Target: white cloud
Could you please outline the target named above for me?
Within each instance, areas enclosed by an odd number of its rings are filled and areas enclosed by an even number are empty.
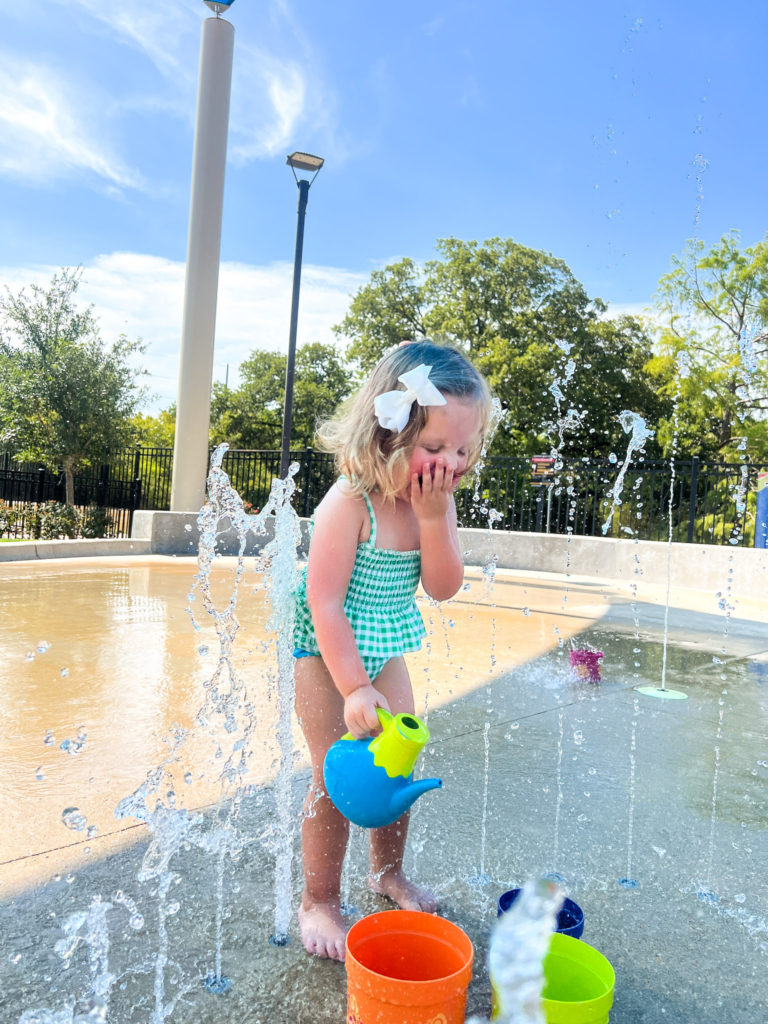
[[[234,161],[242,164],[254,159],[274,156],[287,148],[305,114],[305,106],[307,93],[305,77],[296,63],[271,56],[256,48],[243,45],[239,48],[233,60],[233,78],[231,102],[230,132],[231,136],[230,154]]]
[[[0,52],[0,126],[3,142],[0,152],[0,174],[36,184],[67,177],[75,173],[89,172],[114,187],[142,188],[144,184],[141,175],[110,150],[109,145],[103,141],[104,134],[95,102],[84,103],[67,81],[53,69],[38,63],[20,61]]]
[[[166,0],[153,7],[140,0],[121,0],[117,3],[100,0],[56,0],[70,12],[73,6],[108,29],[110,33],[146,56],[164,76],[170,79],[193,79],[193,71],[182,58],[182,54],[187,50],[193,37],[197,38],[201,19],[190,4],[180,0]],[[200,16],[204,13],[201,6]]]
[[[138,361],[150,374],[145,383],[158,396],[147,409],[153,411],[166,407],[176,399],[184,287],[185,264],[150,255],[118,252],[97,257],[84,267],[77,299],[84,304],[92,304],[105,341],[110,342],[121,334],[144,340],[148,348]],[[229,385],[235,384],[238,365],[255,349],[287,351],[293,267],[289,262],[259,266],[224,261],[220,269],[213,379],[223,381],[229,364]],[[297,346],[316,340],[333,345],[335,339],[331,329],[346,314],[352,294],[369,279],[367,274],[342,269],[305,264],[302,270]],[[14,292],[32,283],[46,287],[58,267],[38,266],[0,269],[0,287],[7,286]]]
[[[263,38],[257,43],[236,25],[230,117],[230,156],[237,164],[273,156],[286,148],[301,126],[316,132],[335,134],[328,116],[334,105],[328,94],[310,46],[288,6],[278,2],[272,6],[272,17],[261,26]],[[119,6],[98,0],[66,0],[76,3],[80,11],[150,60],[166,81],[167,97],[153,96],[154,109],[164,108],[193,122],[194,116],[200,25],[205,9],[196,10],[180,0],[167,0],[155,10],[136,0],[121,0]],[[119,104],[140,110],[143,102],[134,97]],[[308,100],[307,69],[312,69],[312,100]]]
[[[208,14],[204,6],[184,0],[165,0],[154,8],[136,0],[49,0],[66,10],[68,30],[96,38],[101,49],[109,43],[122,86],[114,88],[84,60],[69,68],[61,60],[53,67],[48,54],[38,54],[24,62],[0,52],[0,88],[3,96],[0,117],[3,145],[0,151],[0,174],[41,185],[84,172],[83,182],[110,190],[149,188],[140,171],[131,165],[138,157],[123,158],[117,148],[128,115],[146,120],[170,117],[184,121],[192,133],[195,115],[201,23]],[[289,4],[272,0],[257,25],[236,26],[229,129],[229,157],[236,165],[273,157],[294,148],[311,148],[338,164],[349,157],[349,145],[338,132],[337,103],[319,54]]]

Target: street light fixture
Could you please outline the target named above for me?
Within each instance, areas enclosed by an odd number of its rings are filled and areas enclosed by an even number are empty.
[[[286,374],[280,469],[280,478],[286,477],[290,460],[290,441],[292,414],[296,340],[305,214],[308,200],[309,188],[325,162],[322,158],[304,152],[295,152],[286,157],[286,162],[291,168],[299,190],[297,228],[295,252],[289,342]],[[312,177],[308,179],[297,176],[296,169],[312,173]]]
[[[204,0],[205,4],[215,13],[217,17],[226,12],[235,0]]]

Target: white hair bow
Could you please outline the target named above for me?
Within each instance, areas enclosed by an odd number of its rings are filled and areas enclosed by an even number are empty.
[[[394,390],[376,396],[374,400],[374,411],[382,428],[399,432],[407,425],[414,400],[423,407],[442,405],[446,404],[446,399],[429,379],[431,365],[421,364],[415,368],[397,377],[406,387],[406,391]]]

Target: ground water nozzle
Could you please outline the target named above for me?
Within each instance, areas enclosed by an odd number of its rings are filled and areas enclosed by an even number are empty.
[[[375,738],[356,740],[349,732],[329,748],[324,761],[324,780],[327,791],[336,808],[353,823],[365,828],[377,828],[394,822],[425,792],[442,786],[441,779],[424,779],[413,781],[412,772],[420,751],[429,739],[429,730],[416,716],[406,713],[394,715],[382,708],[376,710],[383,730]]]

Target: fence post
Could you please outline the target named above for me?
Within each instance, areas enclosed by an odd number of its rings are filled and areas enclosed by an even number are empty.
[[[140,443],[137,443],[134,457],[133,480],[140,480],[140,472],[141,466],[140,467],[142,448]]]
[[[140,506],[141,501],[142,483],[141,478],[136,478],[131,481],[130,490],[129,520],[128,523],[128,535],[131,536],[133,518],[135,510]]]
[[[141,498],[141,479],[140,475],[141,445],[137,443],[134,457],[133,476],[130,483],[129,506],[130,510],[129,521],[129,534],[132,524],[133,514],[136,508],[138,508]]]
[[[700,464],[700,460],[698,456],[694,456],[692,460],[689,506],[688,526],[687,533],[687,542],[692,544],[694,537],[694,528],[697,500],[697,486]]]
[[[101,466],[96,488],[96,506],[102,508],[106,507],[108,482],[109,480],[110,466],[107,464]]]
[[[310,513],[309,510],[311,483],[312,459],[313,452],[312,448],[308,446],[305,450],[305,457],[306,461],[305,465],[304,480],[303,510],[302,514],[304,518],[308,518]]]
[[[537,489],[536,504],[536,523],[535,532],[540,533],[542,527],[543,507],[542,489],[540,485]]]
[[[36,502],[38,504],[42,504],[45,500],[45,494],[47,470],[43,467],[39,467],[38,472]]]

